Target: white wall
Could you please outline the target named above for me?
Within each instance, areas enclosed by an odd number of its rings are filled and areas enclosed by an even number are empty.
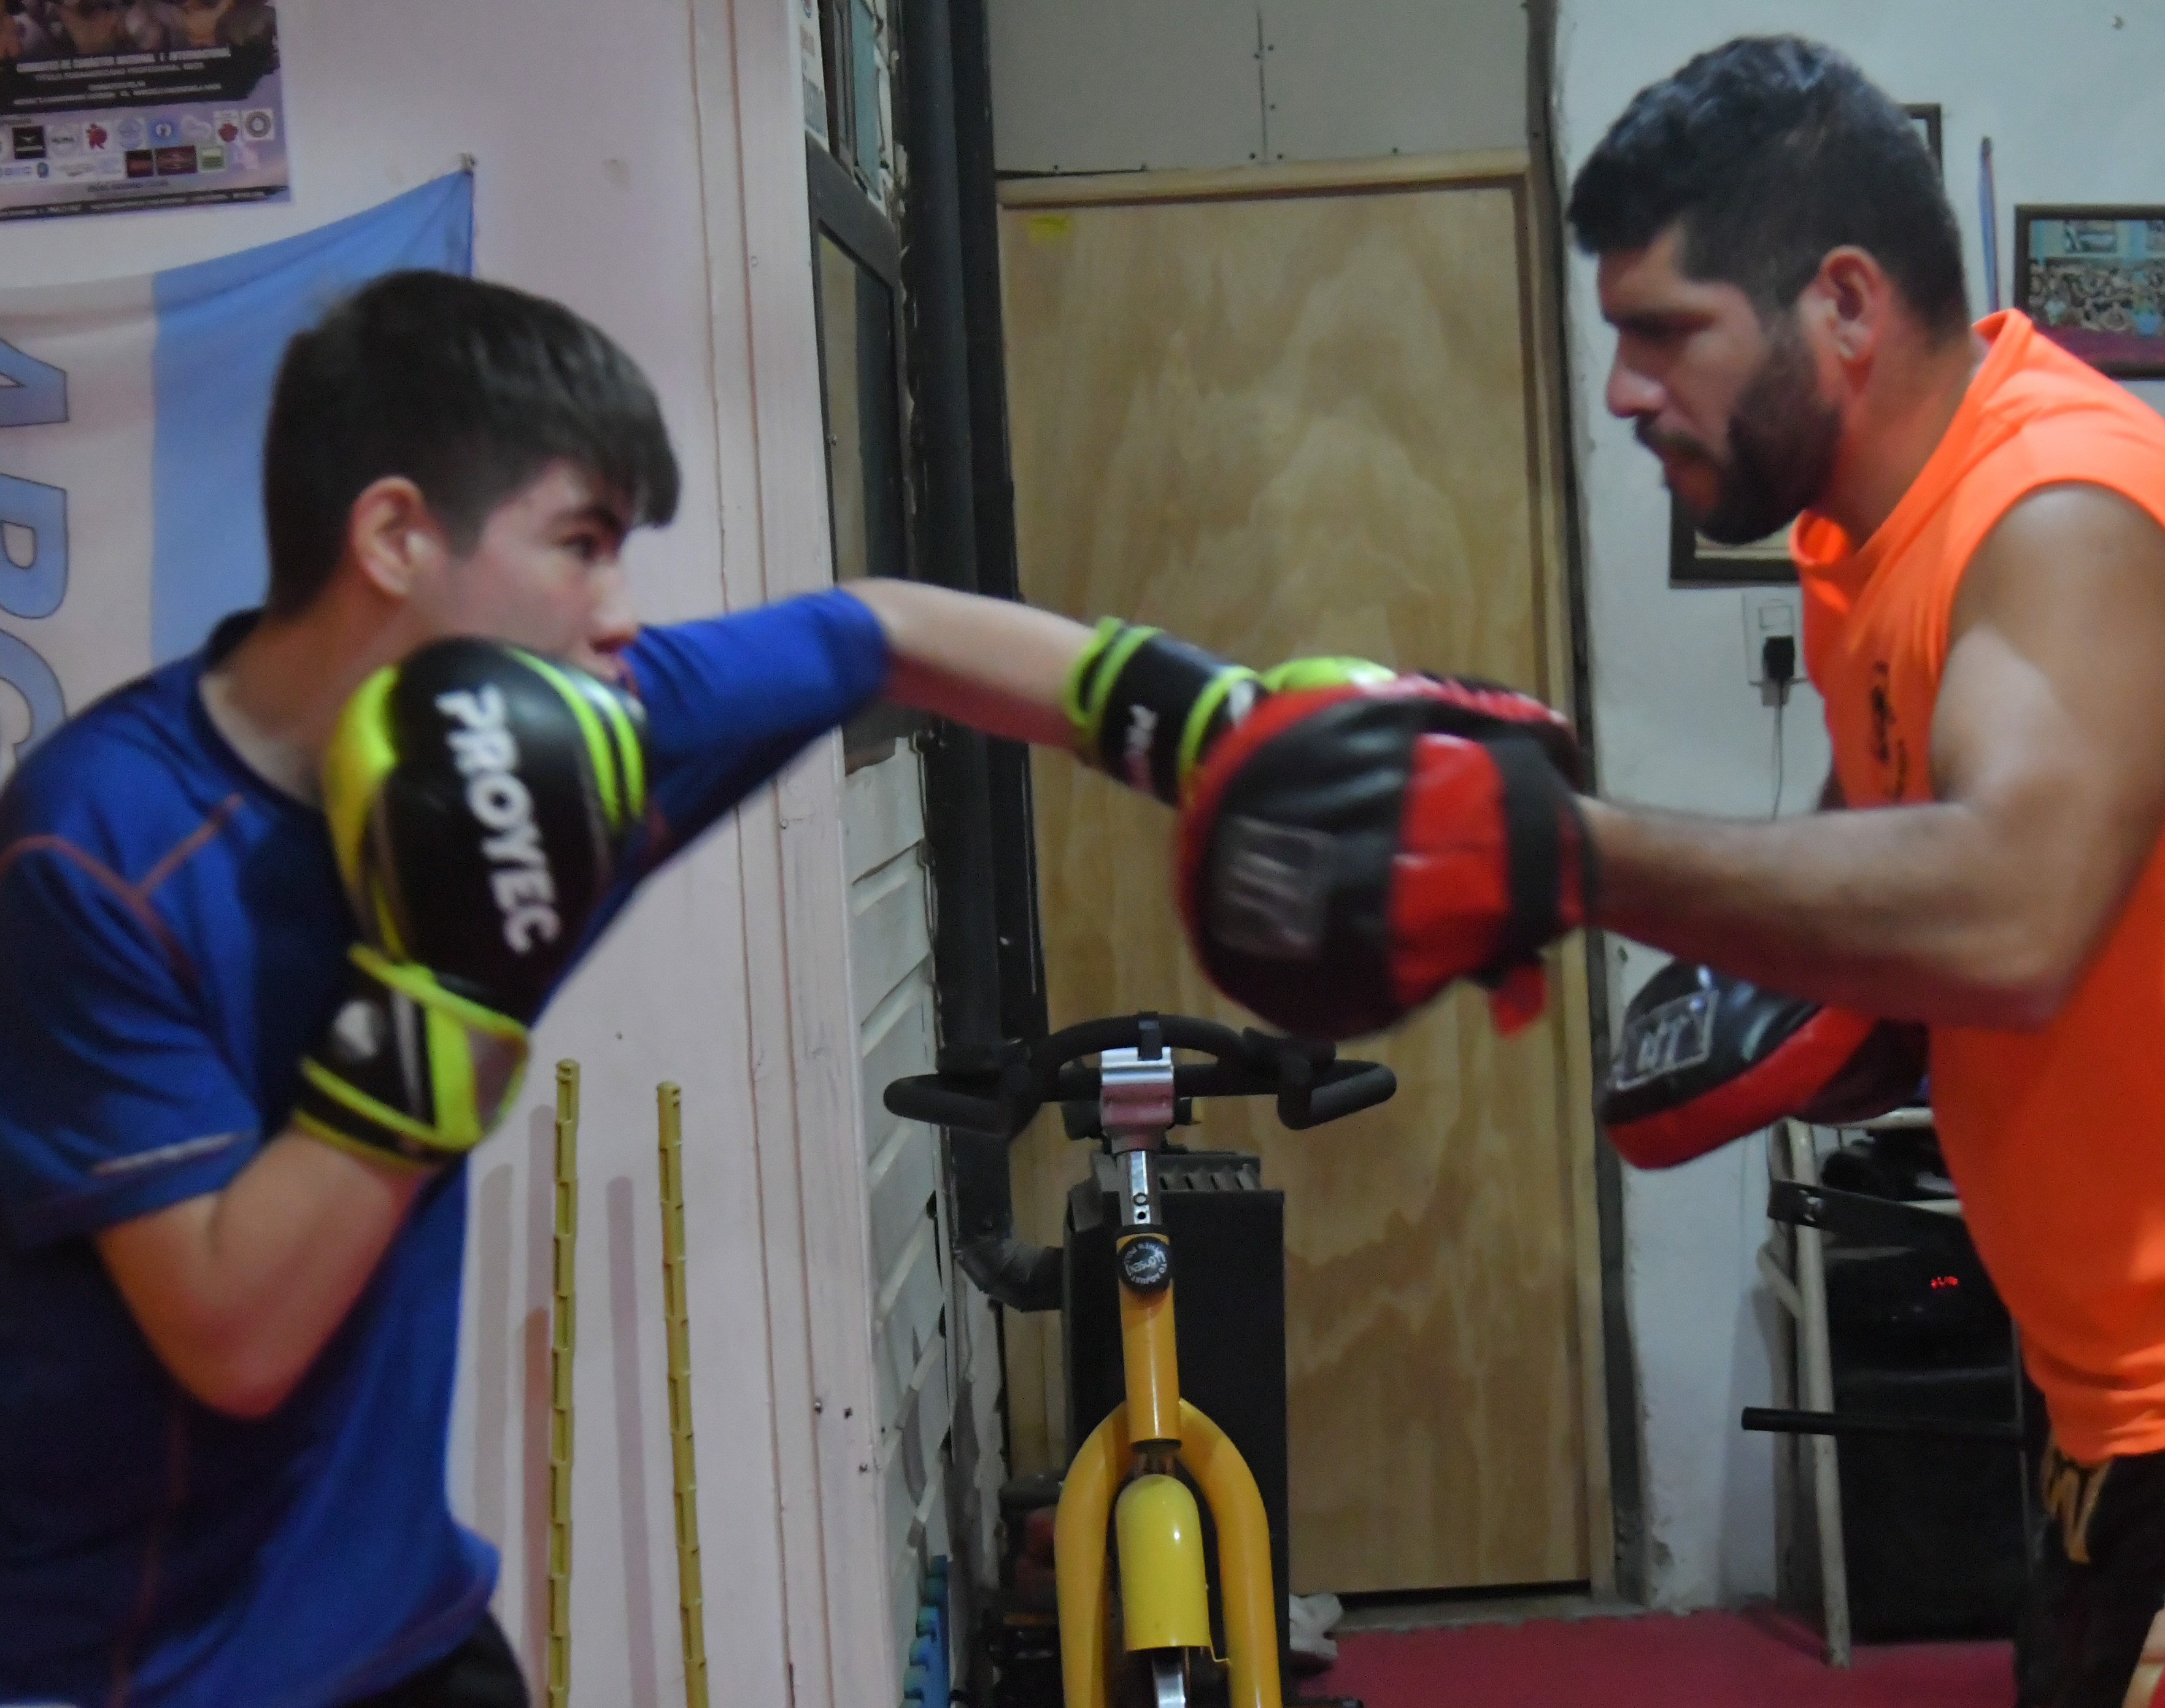
[[[825,1106],[799,1088],[792,1037],[816,1038],[821,991],[784,983],[781,918],[797,923],[830,874],[840,931],[839,761],[824,748],[792,775],[787,815],[765,793],[651,886],[540,1029],[523,1109],[477,1156],[450,1482],[456,1509],[506,1548],[498,1615],[537,1675],[546,1479],[551,1065],[567,1054],[584,1066],[572,1660],[576,1701],[655,1708],[682,1692],[660,1281],[653,1087],[666,1077],[682,1084],[707,1648],[728,1700],[812,1704],[866,1696],[825,1620],[821,1542],[846,1536],[817,1495],[814,1453],[856,1459],[869,1406],[837,1405],[817,1423],[811,1394],[868,1391],[869,1369],[833,1374],[802,1271],[819,1260],[820,1210],[797,1201],[798,1110]],[[0,268],[11,286],[137,273],[234,250],[354,213],[476,157],[478,272],[561,299],[619,338],[656,383],[686,476],[678,520],[629,549],[634,586],[648,618],[694,616],[827,579],[793,6],[785,0],[614,0],[603,16],[578,0],[372,0],[366,5],[290,0],[280,8],[294,192],[290,203],[13,223],[0,229]],[[786,360],[755,406],[751,375],[777,324]],[[845,959],[834,954],[835,1011],[848,1023]],[[853,1227],[846,1201],[831,1220],[847,1256]],[[882,1672],[891,1644],[861,1619]],[[845,1285],[863,1277],[847,1260],[825,1264]],[[799,1541],[785,1547],[784,1489]]]
[[[2012,208],[2021,202],[2157,200],[2160,154],[2154,89],[2165,65],[2165,6],[2154,0],[2073,1],[2046,9],[2016,0],[1713,1],[1685,8],[1651,0],[1561,0],[1557,40],[1558,145],[1568,170],[1582,162],[1636,91],[1736,34],[1797,30],[1840,45],[1899,101],[1942,106],[1946,184],[1963,231],[1973,307],[1983,312],[1977,162],[1982,135],[1995,143],[2003,302],[2012,286]],[[1770,1365],[1750,1254],[1764,1232],[1764,1156],[1755,1141],[1667,1175],[1626,1175],[1629,1301],[1641,1380],[1651,1595],[1666,1606],[1697,1606],[1769,1592],[1773,1582],[1770,1439],[1736,1429],[1739,1406],[1764,1402]],[[1600,405],[1613,342],[1598,318],[1589,260],[1574,256],[1568,292],[1573,404],[1583,503],[1596,729],[1604,789],[1626,799],[1707,812],[1764,817],[1773,799],[1771,715],[1744,683],[1740,595],[1666,587],[1668,508],[1654,463]],[[1785,812],[1808,807],[1827,765],[1817,698],[1804,688],[1788,710]],[[1620,1000],[1659,959],[1635,949],[1614,980]],[[2137,388],[2165,406],[2165,383]]]

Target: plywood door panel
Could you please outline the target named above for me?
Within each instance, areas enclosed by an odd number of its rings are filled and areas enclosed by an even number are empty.
[[[1001,238],[1019,542],[1025,596],[1082,618],[1118,612],[1254,662],[1325,651],[1499,678],[1554,698],[1553,586],[1530,315],[1524,181],[1352,194],[1009,209]],[[1373,1048],[1399,1073],[1397,1102],[1312,1135],[1284,1135],[1260,1111],[1214,1105],[1204,1139],[1263,1150],[1268,1177],[1287,1190],[1293,1589],[1471,1585],[1586,1579],[1589,1569],[1574,1211],[1573,1019],[1564,1008],[1512,1040],[1496,1038],[1478,996],[1459,994]],[[1172,925],[1162,809],[1056,759],[1035,772],[1040,899],[1052,1023],[1146,1006],[1236,1017],[1193,973]],[[1045,1123],[1018,1147],[1017,1186],[1025,1230],[1056,1238],[1058,1193],[1082,1162]],[[1010,1332],[1014,1438],[1059,1456],[1054,1359]],[[1028,1419],[1034,1381],[1056,1408]]]

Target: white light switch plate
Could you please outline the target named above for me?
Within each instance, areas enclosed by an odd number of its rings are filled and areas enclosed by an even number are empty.
[[[1800,635],[1800,594],[1778,589],[1752,589],[1741,594],[1746,682],[1756,686],[1764,684],[1763,644],[1767,639],[1785,635],[1799,641],[1794,676],[1800,679],[1804,673]]]

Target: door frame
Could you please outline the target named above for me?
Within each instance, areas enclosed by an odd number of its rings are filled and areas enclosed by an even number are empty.
[[[1520,250],[1520,323],[1533,405],[1527,420],[1528,474],[1536,497],[1533,529],[1540,695],[1572,715],[1586,738],[1590,707],[1583,665],[1583,602],[1572,550],[1563,407],[1566,390],[1548,207],[1530,150],[1526,148],[1217,169],[1007,177],[998,185],[1002,212],[1109,207],[1172,202],[1269,200],[1403,190],[1493,187],[1509,192]],[[1572,1329],[1580,1381],[1581,1470],[1589,1589],[1599,1597],[1617,1590],[1616,1531],[1611,1452],[1608,1290],[1603,1260],[1604,1220],[1599,1157],[1604,1147],[1593,1117],[1593,988],[1587,955],[1567,952],[1558,959],[1555,1001],[1563,1020],[1559,1074],[1567,1120],[1574,1306]]]

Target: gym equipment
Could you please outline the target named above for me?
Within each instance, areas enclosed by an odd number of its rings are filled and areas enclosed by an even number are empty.
[[[1760,1274],[1795,1324],[1795,1369],[1778,1359],[1775,1397],[1785,1403],[1800,1385],[1802,1404],[1744,1408],[1743,1429],[1799,1437],[1816,1533],[1826,1659],[1836,1668],[1850,1665],[1852,1640],[2004,1634],[2011,1623],[2034,1542],[2025,1451],[2029,1423],[2011,1330],[1951,1196],[1899,1200],[1826,1185],[1809,1127],[1785,1118],[1768,1133],[1770,1238],[1757,1256]],[[1877,1135],[1929,1130],[1930,1113],[1918,1108],[1861,1122],[1857,1130]],[[1838,1152],[1827,1175],[1851,1179],[1862,1172]]]
[[[1119,1208],[1113,1242],[1125,1395],[1076,1450],[1061,1490],[1055,1525],[1055,1567],[1064,1708],[1110,1708],[1116,1690],[1138,1690],[1151,1708],[1188,1708],[1223,1668],[1230,1708],[1280,1708],[1280,1579],[1272,1572],[1271,1524],[1256,1479],[1225,1429],[1181,1395],[1175,1324],[1176,1246],[1169,1221],[1166,1165],[1198,1160],[1167,1143],[1171,1128],[1191,1122],[1197,1097],[1272,1096],[1284,1126],[1304,1131],[1385,1101],[1396,1092],[1395,1075],[1381,1064],[1337,1060],[1332,1046],[1232,1029],[1209,1020],[1147,1013],[1081,1022],[1039,1041],[942,1050],[937,1073],[891,1082],[883,1100],[892,1113],[949,1127],[956,1192],[957,1258],[993,1297],[1042,1308],[1063,1264],[1061,1253],[1028,1249],[1014,1241],[1005,1178],[1005,1147],[1047,1103],[1061,1104],[1070,1138],[1098,1141]],[[1223,1659],[1214,1639],[1204,1523],[1205,1508],[1215,1530]],[[1194,1051],[1210,1060],[1176,1064],[1174,1050]],[[969,1145],[971,1136],[996,1141],[996,1152]]]
[[[1878,1019],[1774,992],[1702,964],[1672,959],[1633,996],[1595,1109],[1604,1131],[1625,1160],[1642,1169],[1675,1166],[1788,1117],[1813,1126],[1846,1127],[1913,1103],[1928,1069],[1928,1041],[1921,1026]]]
[[[1537,701],[1447,681],[1406,675],[1382,686],[1346,686],[1271,696],[1222,738],[1192,778],[1182,813],[1175,892],[1196,962],[1219,990],[1271,1022],[1305,1036],[1342,1040],[1397,1024],[1457,978],[1475,978],[1490,990],[1492,1018],[1506,1034],[1537,1017],[1546,999],[1538,951],[1583,922],[1597,888],[1595,858],[1566,765],[1573,754],[1567,725]]]

